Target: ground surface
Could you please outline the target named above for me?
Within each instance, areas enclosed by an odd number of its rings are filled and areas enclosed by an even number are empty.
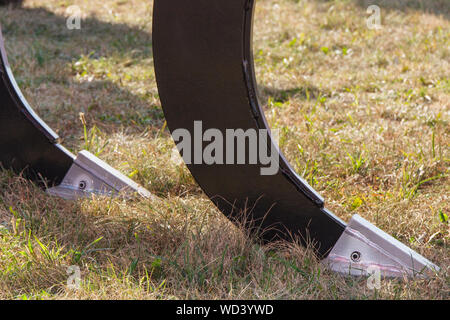
[[[450,280],[449,207],[450,18],[450,5],[447,0],[367,1],[260,0],[257,5],[255,35],[255,57],[261,97],[269,122],[282,131],[281,146],[291,163],[327,200],[327,207],[346,221],[356,212],[441,266],[443,271],[430,280],[383,281],[380,290],[368,290],[365,279],[347,279],[324,270],[309,251],[294,245],[281,244],[274,247],[262,247],[225,219],[208,200],[193,180],[187,169],[172,159],[173,143],[166,128],[156,88],[152,56],[151,27],[152,1],[126,0],[85,1],[25,0],[22,8],[1,7],[0,17],[10,61],[19,84],[30,103],[48,124],[58,132],[66,146],[74,152],[86,148],[160,196],[158,201],[94,199],[72,202],[50,198],[34,186],[9,172],[0,174],[0,298],[37,299],[73,298],[206,299],[260,299],[380,299],[449,299]],[[80,30],[66,29],[67,7],[74,4],[80,7],[84,16]],[[370,30],[367,25],[367,6],[377,3],[381,9],[381,30]],[[80,267],[81,281],[79,290],[67,288],[68,266]],[[85,113],[87,137],[83,132],[79,112]]]

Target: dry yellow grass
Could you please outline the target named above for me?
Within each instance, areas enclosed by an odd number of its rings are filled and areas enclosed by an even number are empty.
[[[47,197],[43,191],[9,172],[0,173],[0,298],[53,299],[261,299],[449,299],[450,277],[449,223],[444,218],[449,215],[448,195],[450,70],[450,6],[446,0],[426,1],[415,0],[369,1],[260,0],[257,5],[255,33],[255,57],[261,98],[270,124],[282,130],[281,146],[290,162],[327,200],[327,207],[347,221],[356,212],[440,265],[443,271],[430,280],[384,280],[379,291],[368,290],[365,279],[347,279],[324,270],[308,249],[284,243],[264,248],[222,216],[203,194],[186,169],[171,160],[173,144],[164,123],[154,77],[151,42],[152,2],[143,0],[61,1],[25,0],[22,8],[0,7],[0,19],[14,73],[29,102],[74,152],[86,147],[159,196],[158,201],[95,198],[72,202]],[[80,31],[66,29],[66,7],[79,4],[85,17]],[[381,6],[382,30],[369,30],[366,25],[368,4]],[[67,268],[70,264],[80,266],[82,283],[79,291],[67,288]],[[92,139],[85,142],[78,112],[85,112]]]

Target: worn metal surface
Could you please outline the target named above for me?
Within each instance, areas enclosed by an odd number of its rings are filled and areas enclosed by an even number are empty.
[[[439,267],[434,264],[383,231],[377,228],[361,217],[355,214],[352,218],[343,234],[323,263],[329,267],[333,271],[348,275],[363,276],[369,275],[369,271],[378,271],[382,277],[426,277],[435,272],[439,271]]]
[[[61,184],[57,186],[48,189],[47,192],[52,195],[71,200],[94,194],[113,196],[120,194],[125,195],[131,195],[136,194],[148,198],[152,197],[151,193],[121,173],[87,151],[83,150],[77,156],[72,166],[65,176]]]

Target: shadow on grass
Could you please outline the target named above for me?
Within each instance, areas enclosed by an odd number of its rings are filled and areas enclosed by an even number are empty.
[[[80,112],[85,113],[89,124],[100,128],[108,135],[127,127],[127,131],[141,132],[150,129],[160,130],[164,120],[154,79],[151,32],[125,24],[104,22],[93,17],[83,18],[81,30],[69,30],[66,26],[66,17],[58,15],[43,8],[24,8],[8,6],[0,8],[0,23],[5,39],[9,60],[18,84],[35,110],[71,147],[82,133],[82,126],[78,116]],[[132,85],[128,86],[123,85],[123,77],[127,77],[126,81],[134,82],[134,77],[143,77],[149,81],[137,91]],[[144,73],[126,74],[131,69]],[[148,20],[151,25],[151,15]],[[81,63],[81,67],[75,67]]]
[[[0,21],[5,35],[22,37],[30,37],[37,41],[52,41],[58,44],[71,44],[81,42],[84,46],[73,48],[74,53],[88,53],[94,50],[99,53],[106,54],[115,51],[123,52],[141,50],[143,55],[148,56],[152,56],[152,37],[151,33],[141,28],[135,27],[122,23],[111,23],[100,20],[92,16],[87,17],[81,20],[81,28],[72,30],[67,28],[67,17],[56,14],[44,8],[26,8],[14,6],[0,6]],[[151,14],[148,18],[149,24],[151,24],[152,19]]]
[[[417,11],[432,14],[437,16],[441,16],[450,21],[450,2],[447,0],[352,0],[352,2],[365,9],[372,5],[376,5],[380,7],[382,11],[400,11],[404,12]],[[334,2],[334,0],[317,0],[323,2]]]

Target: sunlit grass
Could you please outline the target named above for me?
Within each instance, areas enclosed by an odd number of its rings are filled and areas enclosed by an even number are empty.
[[[365,1],[259,0],[257,4],[254,51],[261,98],[269,123],[281,130],[280,145],[294,168],[325,197],[328,208],[345,220],[357,213],[438,264],[443,271],[433,279],[405,281],[384,280],[380,292],[368,290],[365,279],[346,279],[325,270],[310,251],[296,245],[280,244],[264,248],[221,215],[201,191],[186,168],[174,158],[172,141],[165,125],[156,87],[152,56],[151,29],[152,2],[139,0],[90,2],[26,0],[22,9],[0,8],[0,18],[13,71],[29,102],[52,128],[58,132],[64,144],[74,152],[87,149],[134,179],[159,197],[155,201],[94,198],[72,202],[50,198],[41,190],[9,172],[0,174],[0,297],[22,299],[92,298],[97,299],[216,299],[331,299],[404,298],[449,299],[449,165],[450,37],[449,6],[445,1],[375,1],[382,7],[382,30],[368,30],[366,23],[366,5]],[[78,4],[85,15],[80,31],[66,29],[65,9],[72,4]],[[75,291],[67,286],[67,266],[80,266],[81,288]]]

